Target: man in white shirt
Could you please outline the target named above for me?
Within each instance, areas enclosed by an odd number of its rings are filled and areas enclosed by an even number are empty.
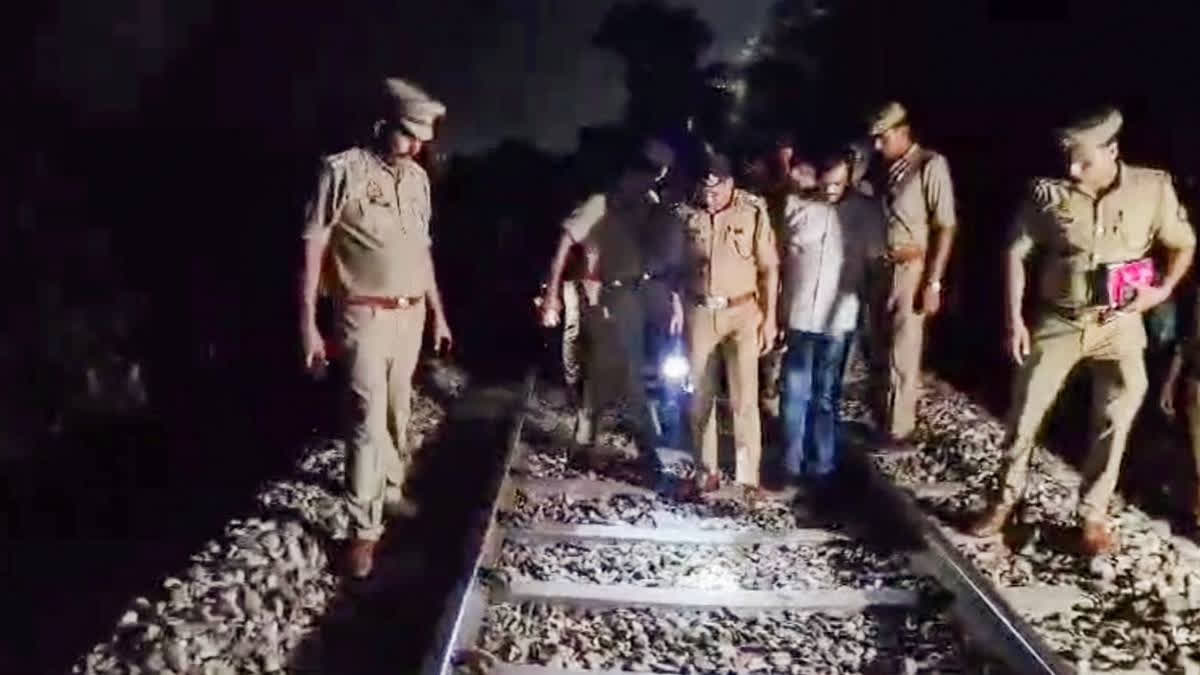
[[[827,482],[836,469],[835,445],[839,398],[846,357],[856,329],[869,261],[883,254],[885,223],[881,206],[850,188],[854,161],[850,152],[840,152],[823,161],[820,168],[821,195],[810,198],[792,195],[786,204],[781,232],[782,295],[779,315],[788,348],[784,359],[782,411],[785,445],[784,469],[791,481]]]

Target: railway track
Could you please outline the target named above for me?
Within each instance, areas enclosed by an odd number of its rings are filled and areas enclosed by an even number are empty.
[[[474,556],[448,606],[424,668],[425,673],[482,672],[519,675],[622,672],[941,673],[1011,672],[1024,673],[1075,673],[1022,618],[1055,614],[1078,599],[1054,586],[994,587],[914,503],[922,493],[938,493],[940,484],[899,487],[886,480],[865,448],[849,454],[862,499],[837,513],[790,494],[758,502],[728,488],[695,504],[670,501],[620,479],[620,472],[576,466],[567,452],[567,416],[537,397],[532,376],[526,382],[526,405],[515,413],[505,465],[494,487],[495,498],[473,536]],[[686,480],[693,468],[686,452],[660,450],[668,471]]]

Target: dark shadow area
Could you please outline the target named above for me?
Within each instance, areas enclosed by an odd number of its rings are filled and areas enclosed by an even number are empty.
[[[299,648],[298,663],[317,672],[357,673],[416,672],[435,631],[448,594],[469,564],[463,537],[479,524],[480,515],[488,504],[486,494],[503,459],[518,387],[474,389],[452,405],[447,421],[435,438],[428,439],[416,461],[409,487],[422,509],[415,519],[392,523],[382,543],[376,572],[364,583],[346,583],[317,632]]]
[[[0,504],[5,538],[0,563],[14,616],[26,618],[6,633],[0,672],[59,672],[111,628],[126,600],[151,589],[234,514],[245,513],[257,485],[287,465],[312,431],[331,429],[331,386],[309,384],[297,371],[295,298],[299,219],[320,155],[343,150],[361,137],[369,85],[383,75],[405,74],[437,93],[456,79],[427,41],[397,39],[397,26],[441,26],[447,16],[485,26],[495,3],[462,2],[452,12],[421,3],[310,4],[192,0],[170,10],[190,17],[167,35],[162,67],[137,70],[104,49],[95,69],[129,69],[130,105],[84,111],[79,92],[60,91],[43,75],[12,88],[12,216],[2,234],[3,279],[12,292],[10,314],[1,318],[0,370],[12,384],[0,402],[10,425],[1,441],[27,450],[0,454]],[[517,140],[479,156],[446,158],[435,148],[428,153],[436,203],[433,227],[438,273],[458,340],[456,359],[482,381],[512,380],[531,360],[548,358],[531,309],[561,219],[574,203],[603,184],[641,133],[678,137],[689,114],[711,135],[738,143],[756,129],[791,129],[813,148],[854,133],[867,105],[892,95],[907,102],[921,137],[950,158],[962,223],[944,313],[932,326],[929,365],[999,414],[1007,407],[1010,367],[1003,357],[1000,256],[1005,230],[1025,180],[1054,166],[1046,132],[1071,108],[1100,96],[1125,111],[1124,155],[1178,173],[1184,198],[1195,208],[1200,141],[1186,75],[1195,9],[1130,3],[1101,11],[1078,0],[1002,3],[780,0],[758,56],[747,64],[702,68],[696,59],[713,36],[694,13],[653,2],[625,3],[600,25],[594,44],[623,58],[631,100],[622,123],[583,129],[575,156],[555,156]],[[420,563],[441,574],[456,570],[448,533],[462,532],[470,503],[494,463],[492,428],[467,423],[439,438],[419,488],[432,513],[389,536],[399,555],[428,540],[443,543]],[[325,628],[326,664],[343,673],[361,650],[365,672],[412,661],[440,586],[384,588],[353,617]],[[1157,510],[1176,508],[1159,490],[1165,478],[1192,476],[1189,457],[1144,413],[1129,453],[1124,485]],[[1087,384],[1075,381],[1049,433],[1065,457],[1077,458]],[[33,28],[15,46],[21,67],[54,62]],[[122,19],[117,10],[97,9],[85,18],[105,40]],[[744,101],[706,85],[743,76],[750,87]],[[73,14],[76,5],[66,1],[34,18],[33,27]],[[478,67],[464,48],[453,67]]]
[[[363,121],[341,111],[355,108],[360,85],[413,59],[394,41],[377,41],[381,51],[362,62],[357,31],[401,21],[402,8],[377,5],[302,7],[272,3],[214,3],[208,21],[196,26],[157,76],[142,78],[136,108],[121,115],[83,115],[48,91],[33,90],[28,135],[17,148],[36,170],[26,181],[25,227],[4,233],[25,255],[8,274],[42,280],[41,291],[65,296],[56,305],[29,298],[26,317],[51,316],[43,323],[24,321],[9,327],[28,359],[32,408],[50,427],[84,379],[83,366],[117,346],[121,357],[138,365],[149,403],[132,416],[74,414],[59,434],[36,433],[31,453],[3,464],[0,500],[5,506],[4,561],[6,603],[22,621],[6,634],[0,671],[33,673],[62,672],[93,643],[107,636],[128,600],[151,591],[232,516],[254,509],[249,499],[264,479],[285,468],[314,429],[330,429],[329,387],[310,384],[298,372],[295,310],[299,218],[320,154],[350,146]],[[92,310],[80,323],[95,333],[62,365],[47,344],[73,328],[62,324],[74,309]],[[109,326],[126,293],[138,297],[140,314],[125,333]],[[450,277],[445,291],[452,306],[470,290]],[[101,231],[111,248],[101,256],[88,237]],[[520,368],[519,354],[507,366]]]

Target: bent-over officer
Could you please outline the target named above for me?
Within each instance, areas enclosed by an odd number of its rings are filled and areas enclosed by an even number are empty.
[[[877,414],[880,419],[881,443],[893,447],[907,445],[914,430],[921,383],[921,363],[926,319],[938,313],[941,305],[942,282],[953,243],[956,221],[954,193],[947,158],[915,142],[904,106],[891,101],[871,117],[868,130],[883,163],[875,180],[874,193],[882,198],[887,223],[886,234],[887,251],[882,268],[875,270],[876,281],[870,302],[873,376]]]
[[[697,474],[698,489],[707,492],[719,488],[718,446],[715,402],[720,366],[724,361],[733,420],[737,483],[758,489],[762,440],[758,403],[759,358],[773,346],[777,337],[776,310],[779,256],[765,201],[734,186],[729,159],[717,153],[708,153],[700,170],[695,201],[674,207],[676,238],[674,259],[678,264],[678,286],[673,298],[672,332],[684,331],[694,388],[690,413],[693,443],[700,445],[701,470]]]
[[[569,253],[576,245],[585,250],[584,295],[581,315],[586,354],[582,401],[577,415],[576,442],[585,447],[595,442],[599,413],[607,404],[624,399],[626,410],[634,419],[639,466],[648,484],[657,485],[661,466],[656,450],[657,440],[642,378],[647,310],[646,283],[661,273],[661,265],[656,266],[653,255],[654,225],[657,202],[653,187],[666,175],[670,161],[660,144],[649,144],[633,156],[611,190],[591,195],[566,218],[541,302],[541,319],[544,326],[557,325],[562,305],[558,290]]]
[[[1071,369],[1084,362],[1094,376],[1094,411],[1099,425],[1086,464],[1078,509],[1084,550],[1094,555],[1114,548],[1115,540],[1107,525],[1107,507],[1114,490],[1128,434],[1148,386],[1143,352],[1148,341],[1141,314],[1166,300],[1189,267],[1196,240],[1168,173],[1119,162],[1117,138],[1123,117],[1111,108],[1083,117],[1059,132],[1068,179],[1036,179],[1016,218],[1008,250],[1007,315],[1010,353],[1019,366],[1010,419],[1001,489],[984,516],[972,527],[972,533],[983,537],[998,533],[1025,489],[1035,436]],[[1156,242],[1167,250],[1167,263],[1160,284],[1140,286],[1129,304],[1116,305],[1108,290],[1114,274],[1142,262]],[[1046,255],[1034,285],[1039,307],[1030,331],[1022,317],[1026,257],[1036,250]]]
[[[391,78],[382,82],[383,105],[370,143],[324,158],[315,192],[306,208],[304,230],[305,256],[301,278],[301,335],[306,366],[316,368],[326,360],[326,345],[316,325],[316,305],[319,288],[333,297],[335,312],[334,340],[348,372],[349,430],[346,470],[352,537],[345,556],[349,574],[359,579],[372,571],[375,547],[382,534],[385,507],[406,502],[400,489],[405,477],[406,430],[411,410],[412,379],[419,355],[427,313],[432,317],[437,349],[449,349],[451,336],[434,274],[429,227],[431,213],[430,184],[425,170],[414,160],[424,143],[433,138],[435,121],[445,113],[444,106],[407,81]]]

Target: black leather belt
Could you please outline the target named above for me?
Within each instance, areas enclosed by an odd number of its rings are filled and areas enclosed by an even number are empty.
[[[604,289],[638,289],[646,282],[656,278],[660,275],[650,272],[643,272],[642,274],[630,277],[605,281],[601,282]]]
[[[1089,306],[1073,308],[1050,305],[1048,310],[1061,317],[1071,321],[1080,321],[1086,319],[1100,317],[1106,307],[1102,306]]]

